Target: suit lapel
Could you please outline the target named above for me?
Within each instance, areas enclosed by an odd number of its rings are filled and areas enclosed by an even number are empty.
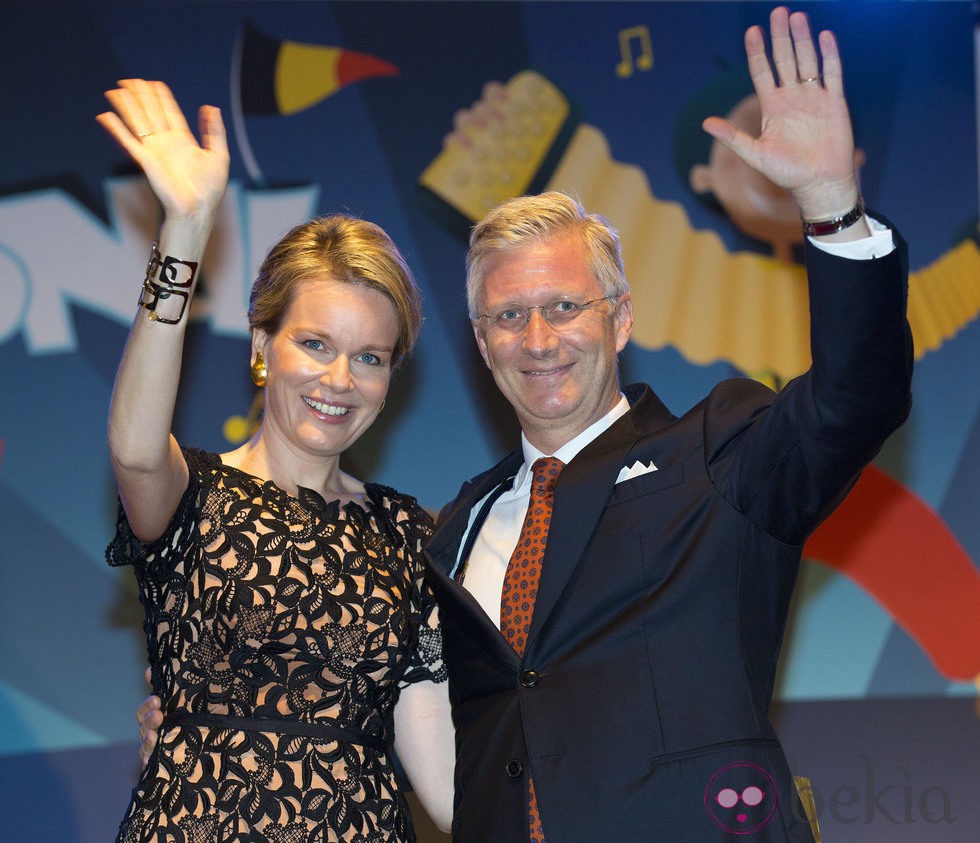
[[[528,650],[547,621],[569,580],[579,565],[615,485],[616,479],[637,439],[670,421],[673,417],[648,387],[631,387],[626,391],[632,409],[576,456],[563,470],[556,489],[554,507],[528,641]]]
[[[481,500],[508,477],[515,475],[524,460],[520,451],[515,451],[491,469],[463,486],[455,500],[446,506],[440,514],[435,532],[426,545],[426,552],[432,563],[448,575],[455,566],[458,553],[464,537],[472,508]]]
[[[673,417],[648,386],[631,386],[624,389],[632,409],[575,457],[563,471],[556,490],[555,503],[528,643],[528,651],[551,614],[570,578],[578,567],[614,487],[619,471],[626,463],[633,445],[639,438],[668,423]],[[516,654],[473,596],[450,577],[466,530],[472,508],[504,480],[517,472],[523,461],[523,454],[516,450],[483,475],[464,485],[456,499],[441,512],[436,532],[426,545],[427,565],[434,590],[453,610],[469,617],[482,634],[490,651],[517,663]]]
[[[483,648],[502,662],[516,666],[519,660],[515,651],[481,606],[469,591],[447,575],[438,564],[427,565],[428,582],[437,598],[443,618],[453,617],[463,626],[470,630],[470,634],[482,642]]]
[[[522,453],[518,451],[511,454],[495,467],[463,488],[456,500],[445,508],[440,515],[437,530],[426,545],[426,560],[430,584],[446,611],[469,619],[477,634],[482,636],[487,649],[506,662],[517,663],[517,656],[502,634],[470,592],[449,576],[455,567],[460,547],[464,539],[471,510],[491,491],[517,472],[523,461]],[[473,525],[478,530],[480,525]]]

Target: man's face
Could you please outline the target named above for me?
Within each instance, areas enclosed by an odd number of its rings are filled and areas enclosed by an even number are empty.
[[[618,399],[617,353],[625,347],[633,321],[628,293],[618,298],[599,302],[582,311],[572,322],[556,327],[548,323],[540,310],[531,310],[529,322],[523,330],[511,332],[483,317],[472,324],[479,349],[497,384],[515,410],[528,441],[546,453],[552,453],[609,411]],[[582,303],[602,298],[606,293],[589,268],[581,236],[575,232],[499,254],[487,262],[480,312],[494,314],[513,306],[547,305],[559,299]]]

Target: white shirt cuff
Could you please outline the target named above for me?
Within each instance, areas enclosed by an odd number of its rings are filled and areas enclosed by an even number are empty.
[[[855,260],[868,260],[885,256],[893,251],[895,247],[891,229],[869,216],[865,215],[866,220],[871,231],[871,236],[857,240],[839,243],[831,243],[808,238],[812,245],[832,255],[843,258]]]

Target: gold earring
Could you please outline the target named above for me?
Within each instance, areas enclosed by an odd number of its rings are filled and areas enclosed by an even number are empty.
[[[260,388],[266,385],[268,377],[268,370],[261,352],[257,352],[256,357],[250,368],[251,377],[255,385]]]
[[[385,399],[383,399],[378,411],[379,414],[384,409],[385,405]]]

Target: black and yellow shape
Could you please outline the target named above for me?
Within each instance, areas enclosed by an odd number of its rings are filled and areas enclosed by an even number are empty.
[[[240,87],[242,113],[250,115],[267,114],[290,115],[312,107],[345,86],[368,78],[399,75],[398,68],[386,61],[370,55],[338,47],[314,45],[273,39],[247,23],[241,44]]]

